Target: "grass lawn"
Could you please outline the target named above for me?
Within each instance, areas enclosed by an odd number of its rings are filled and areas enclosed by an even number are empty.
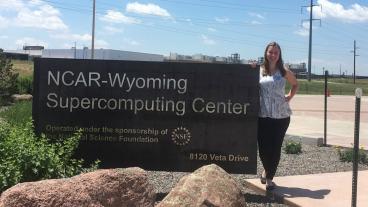
[[[362,88],[363,92],[363,94],[367,94],[368,92],[368,79],[356,79],[356,84],[353,84],[353,80],[350,78],[351,79],[345,78],[331,78],[329,79],[328,80],[328,88],[332,96],[333,95],[355,95],[355,89],[358,88]],[[305,79],[298,79],[299,85],[298,95],[299,94],[324,94],[324,79],[316,79],[312,80],[309,82]],[[287,86],[286,91],[288,91],[290,87],[291,86]]]
[[[33,75],[33,70],[34,68],[33,61],[19,60],[12,60],[11,63],[13,64],[13,68],[18,74],[19,72],[19,76],[24,77],[34,76]]]

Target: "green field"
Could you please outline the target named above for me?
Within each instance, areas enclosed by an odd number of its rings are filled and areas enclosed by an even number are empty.
[[[358,88],[362,88],[364,94],[368,93],[368,79],[356,79],[356,84],[354,84],[352,79],[350,78],[329,78],[328,81],[328,91],[329,89],[331,95],[354,95],[355,93],[355,89]],[[324,79],[318,79],[312,80],[309,82],[305,79],[298,79],[299,87],[298,94],[324,94]],[[290,87],[288,85],[286,91],[288,91]]]

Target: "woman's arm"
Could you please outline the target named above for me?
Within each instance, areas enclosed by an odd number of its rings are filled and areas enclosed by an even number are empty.
[[[286,72],[285,79],[288,81],[291,86],[291,88],[289,92],[285,97],[286,101],[288,102],[293,98],[296,93],[298,89],[298,82],[296,78],[293,73],[293,72],[286,68]]]

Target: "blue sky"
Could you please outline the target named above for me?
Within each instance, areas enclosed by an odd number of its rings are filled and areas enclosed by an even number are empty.
[[[308,33],[309,23],[305,20],[309,18],[309,10],[305,6],[309,5],[310,1],[302,0],[285,0],[281,1],[251,0],[246,1],[236,0],[231,1],[219,0],[139,0],[135,1],[117,0],[96,0],[96,25],[95,48],[117,49],[122,50],[168,55],[172,52],[188,55],[200,53],[213,56],[229,56],[233,53],[239,53],[241,58],[248,59],[256,59],[263,54],[265,45],[272,40],[281,43],[284,61],[292,63],[308,62]],[[76,43],[78,49],[84,46],[91,47],[92,0],[0,0],[0,48],[9,49],[21,49],[23,45],[43,45],[47,48],[71,48]],[[368,75],[368,0],[313,0],[322,7],[314,7],[314,18],[321,18],[321,27],[319,21],[313,21],[313,41],[312,72],[321,74],[323,67],[336,74],[340,74],[340,66],[342,72],[353,73],[353,43],[355,39],[358,46],[356,62],[357,75]]]

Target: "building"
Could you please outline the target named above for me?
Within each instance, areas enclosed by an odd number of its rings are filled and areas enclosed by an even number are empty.
[[[4,50],[4,53],[11,57],[15,58],[20,56],[24,59],[30,60],[36,57],[51,58],[59,58],[82,59],[91,59],[91,50],[86,47],[82,49],[77,49],[73,48],[69,49],[45,49],[41,46],[37,47],[33,46],[34,47],[27,46],[26,50]],[[164,61],[164,56],[162,55],[125,51],[109,49],[94,49],[94,59],[119,60],[144,61],[156,61],[160,62]]]
[[[169,61],[188,62],[192,62],[211,63],[228,63],[247,64],[248,62],[249,61],[242,59],[240,59],[240,55],[237,53],[232,54],[230,57],[210,56],[201,54],[187,55],[181,55],[177,53],[170,53],[170,54],[165,60],[165,61]]]
[[[288,65],[289,69],[296,74],[302,74],[307,72],[306,65],[306,63],[292,64],[287,63],[286,65]]]

